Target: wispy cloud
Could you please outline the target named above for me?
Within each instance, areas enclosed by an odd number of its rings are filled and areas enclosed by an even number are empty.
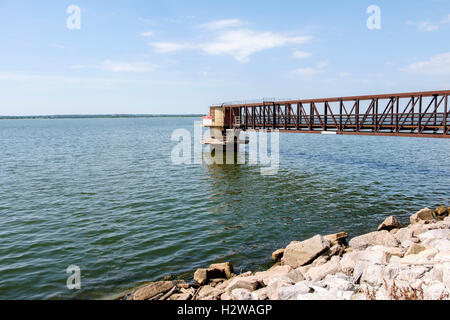
[[[442,25],[449,24],[450,22],[450,14],[448,14],[448,15],[439,21],[434,22],[424,21],[416,22],[412,21],[408,21],[407,24],[416,26],[419,30],[426,32],[429,32],[439,30]]]
[[[324,61],[323,61],[316,63],[316,66],[314,67],[306,67],[300,68],[294,71],[294,74],[298,76],[305,77],[311,77],[324,72],[324,69],[328,66],[328,62]]]
[[[250,56],[258,52],[269,49],[285,46],[291,44],[298,44],[308,42],[312,37],[302,36],[292,36],[271,32],[261,32],[244,29],[238,29],[236,30],[222,30],[213,36],[215,37],[208,42],[198,43],[194,43],[186,42],[182,43],[170,42],[161,42],[151,43],[155,50],[161,53],[166,53],[189,49],[193,50],[197,50],[210,55],[229,55],[241,62],[247,62]]]
[[[130,72],[139,73],[150,72],[154,71],[157,67],[157,65],[146,62],[116,62],[109,60],[105,60],[100,66],[99,68],[106,71],[117,72]]]
[[[309,57],[312,55],[311,53],[298,50],[295,50],[293,53],[293,57],[299,59],[301,59]]]
[[[208,29],[216,30],[240,26],[244,23],[238,19],[225,19],[223,20],[218,20],[200,25],[200,27]]]
[[[155,35],[155,32],[153,31],[144,31],[146,32],[141,32],[140,35],[144,37],[151,37]]]
[[[439,54],[432,56],[429,60],[413,63],[405,68],[401,69],[401,70],[406,72],[423,74],[432,75],[450,75],[450,52]]]
[[[154,64],[147,62],[119,62],[110,60],[106,60],[96,65],[90,65],[92,66],[82,64],[78,64],[70,66],[70,69],[99,69],[104,71],[113,72],[120,73],[118,72],[138,73],[153,72],[158,66]]]

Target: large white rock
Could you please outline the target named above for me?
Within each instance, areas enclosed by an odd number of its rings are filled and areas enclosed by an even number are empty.
[[[271,279],[267,287],[266,288],[266,294],[269,300],[278,300],[280,299],[278,293],[279,288],[284,287],[289,287],[294,285],[295,283],[289,278],[285,276],[278,276],[278,277]]]
[[[323,265],[315,267],[310,268],[306,274],[306,278],[309,279],[314,282],[317,281],[321,280],[330,274],[334,274],[339,272],[341,271],[339,262],[340,258],[341,257],[335,256],[333,257],[332,257],[330,261],[329,261]]]
[[[361,283],[366,283],[370,285],[370,286],[377,287],[381,286],[383,283],[382,279],[383,267],[384,266],[376,264],[372,264],[367,266],[367,267],[363,272],[361,278]]]
[[[299,295],[302,295],[313,292],[313,289],[308,286],[305,281],[303,281],[291,286],[287,286],[279,287],[278,290],[278,296],[280,300],[296,300]]]
[[[436,281],[433,282],[429,284],[431,285],[427,285],[423,287],[424,296],[424,300],[435,300],[444,299],[444,298],[449,296],[449,292],[445,286],[440,282]]]
[[[259,296],[249,291],[249,290],[239,288],[237,289],[232,290],[231,295],[233,296],[234,300],[248,301],[253,300],[259,300]]]
[[[398,239],[401,243],[402,242],[406,240],[408,240],[412,238],[413,238],[413,230],[410,228],[403,228],[399,230],[394,235],[394,237]]]
[[[385,230],[374,232],[356,237],[350,240],[349,244],[351,248],[358,250],[363,250],[370,246],[378,245],[382,245],[388,247],[397,247],[400,245],[400,241],[393,235]]]
[[[257,277],[253,276],[248,276],[250,277],[237,277],[232,279],[229,283],[225,290],[227,293],[231,293],[234,289],[245,289],[249,291],[255,291],[260,285],[259,279]]]
[[[277,266],[273,267],[266,271],[260,272],[256,272],[254,276],[261,282],[266,286],[267,286],[272,278],[276,278],[280,276],[286,276],[289,272],[293,270],[290,266],[286,265],[282,265],[284,266]]]
[[[338,273],[334,275],[327,275],[323,280],[316,284],[318,285],[325,288],[329,290],[344,291],[346,292],[351,291],[356,291],[356,287],[352,282],[352,278],[345,275],[346,274],[340,273]]]
[[[427,239],[450,239],[450,229],[437,229],[433,230],[430,230],[426,232],[419,235],[418,238],[422,241],[426,240]]]
[[[281,260],[283,264],[288,265],[295,269],[301,266],[311,263],[314,259],[327,250],[331,247],[331,241],[324,238],[320,235],[317,235],[312,238],[301,242],[295,241],[290,243],[286,248],[283,256]]]

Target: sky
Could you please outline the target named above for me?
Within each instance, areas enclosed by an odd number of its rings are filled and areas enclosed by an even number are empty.
[[[210,105],[226,102],[267,98],[296,99],[450,89],[450,0],[342,1],[276,1],[252,0],[202,1],[198,0],[180,1],[52,0],[0,0],[0,115],[105,114],[180,114],[207,113]],[[379,15],[368,7],[379,8]]]

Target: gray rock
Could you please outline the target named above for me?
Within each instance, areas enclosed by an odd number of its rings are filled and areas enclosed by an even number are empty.
[[[315,267],[310,268],[306,274],[306,278],[309,279],[314,282],[317,281],[324,279],[327,275],[332,274],[330,275],[335,274],[341,271],[340,265],[339,263],[340,257],[336,256],[335,255],[332,259],[323,265]]]
[[[232,279],[229,283],[225,290],[225,291],[229,293],[235,289],[245,289],[249,291],[255,291],[260,285],[260,283],[258,277],[252,276],[248,276],[250,277],[237,277]]]
[[[259,296],[254,294],[248,290],[240,288],[239,288],[232,290],[231,294],[234,299],[232,300],[248,301],[255,300],[259,300]]]
[[[349,245],[353,248],[357,250],[363,250],[371,246],[378,245],[382,245],[388,247],[397,247],[400,245],[400,241],[396,237],[385,230],[374,232],[356,237],[350,240]]]
[[[373,287],[380,287],[383,283],[382,279],[383,267],[382,265],[372,264],[374,265],[368,265],[366,269],[364,270],[362,275],[361,278],[361,283],[366,283]]]
[[[299,295],[303,295],[309,293],[311,293],[313,290],[307,285],[305,281],[296,284],[292,286],[288,286],[280,287],[278,289],[278,295],[280,300],[296,300],[298,296]]]
[[[377,231],[385,230],[390,231],[394,229],[399,229],[403,227],[402,225],[397,218],[391,216],[387,218],[386,218],[383,223],[378,226]]]
[[[158,295],[159,294],[165,293],[172,289],[174,287],[174,283],[171,281],[158,281],[160,282],[155,282],[145,286],[139,289],[133,294],[132,299],[133,300],[147,300],[152,298]]]
[[[282,260],[281,260],[283,264],[288,265],[295,269],[301,266],[306,265],[310,263],[321,254],[327,250],[331,247],[331,241],[326,239],[319,235],[316,236],[307,240],[300,242],[291,242],[291,244],[286,247]]]
[[[411,224],[415,224],[421,221],[430,221],[434,220],[433,210],[432,210],[428,208],[424,208],[416,213],[410,217],[410,222]]]

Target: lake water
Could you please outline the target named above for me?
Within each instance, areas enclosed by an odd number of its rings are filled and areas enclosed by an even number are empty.
[[[173,165],[170,158],[171,150],[178,143],[170,141],[173,130],[183,128],[193,131],[194,118],[148,118],[134,119],[0,120],[0,299],[79,299],[104,298],[149,281],[157,280],[168,275],[190,279],[195,269],[216,262],[231,261],[237,270],[257,270],[270,266],[270,253],[294,240],[302,240],[314,235],[347,231],[352,237],[373,230],[388,216],[395,215],[406,224],[409,215],[426,206],[448,205],[450,194],[450,139],[438,139],[356,136],[336,136],[287,133],[280,135],[280,169],[276,176],[261,176],[260,167],[247,165]],[[81,290],[68,290],[66,267],[77,264],[81,270]]]

